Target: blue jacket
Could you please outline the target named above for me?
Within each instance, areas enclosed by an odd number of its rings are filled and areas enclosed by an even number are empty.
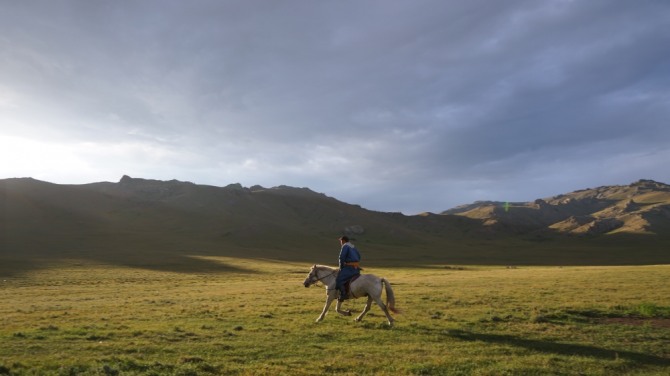
[[[345,265],[345,263],[352,262],[359,262],[361,259],[360,254],[353,244],[346,242],[342,247],[339,256],[339,265],[342,269]]]

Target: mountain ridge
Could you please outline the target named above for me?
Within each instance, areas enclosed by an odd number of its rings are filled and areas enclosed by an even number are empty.
[[[337,238],[345,233],[365,250],[366,258],[378,264],[482,263],[487,264],[610,264],[669,263],[670,185],[642,179],[628,186],[613,186],[582,190],[530,202],[504,203],[485,201],[463,206],[449,213],[409,215],[374,211],[346,203],[304,187],[244,187],[238,183],[219,187],[175,180],[163,181],[124,176],[117,182],[100,182],[76,185],[56,184],[29,178],[0,179],[0,261],[17,269],[30,269],[50,260],[82,259],[152,268],[170,267],[180,270],[186,265],[197,265],[198,271],[210,267],[200,257],[222,256],[332,263],[336,258]]]
[[[670,185],[650,180],[642,179],[629,185],[604,186],[579,190],[529,202],[506,203],[487,201],[462,206],[443,212],[443,214],[459,215],[482,220],[484,225],[500,229],[506,229],[518,232],[535,232],[552,230],[559,233],[575,235],[600,234],[623,232],[653,234],[667,230],[670,219]]]

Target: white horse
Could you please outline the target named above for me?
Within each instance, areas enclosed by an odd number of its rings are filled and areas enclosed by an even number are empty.
[[[389,310],[396,313],[394,293],[389,282],[384,278],[380,278],[371,274],[359,275],[359,277],[351,283],[350,297],[357,298],[367,296],[368,298],[364,309],[361,313],[355,320],[360,322],[369,310],[373,300],[378,304],[387,317],[388,324],[392,326],[394,321],[389,312]],[[308,287],[318,282],[322,282],[326,286],[327,297],[325,305],[321,314],[316,320],[316,322],[322,321],[326,314],[333,300],[337,298],[338,292],[335,287],[338,269],[322,265],[314,265],[304,282],[304,286]],[[346,316],[351,316],[350,310],[343,311],[341,308],[342,301],[338,300],[336,307],[336,311],[340,314]],[[381,295],[384,286],[387,299],[386,305],[382,302]]]

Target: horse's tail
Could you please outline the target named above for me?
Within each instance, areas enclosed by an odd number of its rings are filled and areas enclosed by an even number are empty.
[[[395,298],[393,290],[389,281],[384,278],[381,278],[381,281],[385,288],[387,300],[386,304],[388,309],[395,313],[400,313],[399,309],[395,307]]]

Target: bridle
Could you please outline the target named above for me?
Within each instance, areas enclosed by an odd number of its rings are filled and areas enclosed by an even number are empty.
[[[318,277],[318,273],[316,270],[318,269],[314,269],[315,271],[314,275],[312,276],[310,272],[309,285],[317,284],[318,282],[322,282],[322,280],[331,276],[337,274],[338,270],[335,270],[332,272],[331,273],[319,278]],[[315,278],[313,277],[317,277],[317,278]]]

